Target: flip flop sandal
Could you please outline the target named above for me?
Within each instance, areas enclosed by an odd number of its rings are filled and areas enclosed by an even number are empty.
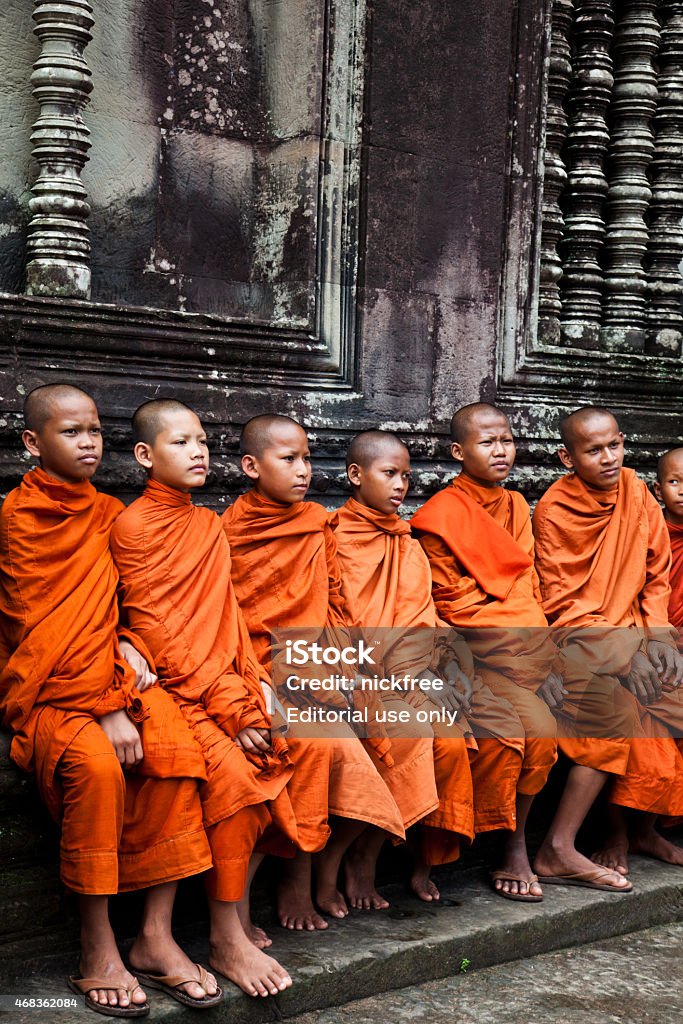
[[[112,979],[104,980],[100,979],[68,977],[66,982],[70,990],[76,994],[85,996],[85,1004],[88,1009],[105,1016],[125,1018],[139,1018],[147,1016],[150,1011],[149,1003],[137,1004],[132,1003],[132,994],[140,986],[136,977],[131,988],[125,990],[130,1002],[127,1007],[100,1003],[92,999],[88,992],[101,989],[112,990]]]
[[[630,893],[633,889],[632,883],[619,887],[602,882],[599,880],[614,875],[623,878],[618,872],[599,868],[591,871],[572,873],[562,875],[540,876],[539,881],[543,884],[550,884],[562,886],[574,886],[616,893]]]
[[[218,986],[216,993],[199,998],[194,998],[180,988],[183,984],[196,983],[205,988],[207,987],[208,973],[202,965],[194,963],[199,973],[199,978],[180,975],[174,976],[163,976],[140,971],[137,972],[144,986],[161,991],[182,1004],[197,1009],[209,1008],[218,1005],[223,999],[223,990]]]
[[[493,886],[495,894],[509,900],[527,903],[537,903],[543,901],[543,895],[539,895],[531,894],[529,890],[532,884],[539,881],[538,875],[533,874],[528,878],[522,878],[518,875],[513,874],[503,871],[493,871],[490,876],[493,883],[497,881],[514,881],[518,883],[523,883],[527,885],[527,893],[513,893],[498,889]]]

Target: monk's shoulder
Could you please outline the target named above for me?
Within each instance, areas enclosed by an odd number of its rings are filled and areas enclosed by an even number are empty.
[[[113,524],[125,509],[126,507],[121,500],[111,495],[97,491],[95,499],[95,506],[101,518]]]
[[[142,497],[137,499],[127,506],[123,506],[120,510],[116,518],[112,528],[112,537],[116,540],[123,541],[133,541],[142,534],[144,521],[142,513],[144,505]]]
[[[531,513],[531,509],[529,504],[524,495],[519,490],[509,490],[507,492],[510,496],[511,506],[515,514],[521,517],[530,517]]]

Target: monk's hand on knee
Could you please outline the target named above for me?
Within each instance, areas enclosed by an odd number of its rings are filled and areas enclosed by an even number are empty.
[[[131,768],[140,763],[143,757],[143,749],[140,735],[136,727],[129,718],[125,710],[120,710],[106,715],[99,719],[99,724],[112,744],[120,764],[125,768]]]
[[[663,684],[670,688],[677,688],[683,680],[683,658],[676,648],[662,641],[652,640],[648,642],[647,649],[648,656],[654,668]]]
[[[119,644],[122,657],[134,671],[136,675],[136,687],[140,693],[157,682],[157,677],[151,670],[146,660],[129,641],[122,640]]]
[[[450,688],[455,694],[460,706],[464,713],[468,713],[472,710],[470,703],[473,691],[472,683],[469,677],[463,670],[457,660],[453,659],[445,666],[444,673],[444,682],[448,684]]]
[[[647,655],[641,651],[637,651],[632,659],[629,673],[624,684],[642,705],[648,705],[655,702],[661,695],[662,685],[657,671]]]
[[[268,751],[271,747],[271,739],[269,730],[249,727],[240,731],[237,735],[235,742],[247,753],[254,753],[260,751]]]
[[[558,709],[562,707],[564,701],[564,697],[568,692],[564,686],[562,677],[554,672],[550,672],[543,684],[539,687],[538,694],[544,701],[550,709]]]

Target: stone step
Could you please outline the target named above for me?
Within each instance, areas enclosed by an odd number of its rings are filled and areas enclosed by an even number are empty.
[[[289,933],[272,927],[273,953],[290,970],[295,985],[277,998],[250,1000],[226,981],[226,1000],[206,1018],[224,1024],[260,1024],[424,982],[651,927],[683,920],[683,869],[636,857],[632,861],[633,894],[619,895],[577,888],[547,887],[544,902],[532,906],[504,900],[492,892],[485,874],[479,870],[459,871],[443,869],[435,873],[443,896],[440,905],[422,904],[396,884],[382,888],[392,907],[384,912],[353,912],[345,922],[332,922],[327,931],[313,934]],[[11,1008],[7,996],[68,998],[63,976],[76,971],[76,957],[60,955],[26,960],[20,968],[6,960],[0,967],[0,1009]],[[196,1013],[157,993],[150,993],[155,1023],[196,1024]],[[178,938],[193,957],[206,963],[207,936],[205,928],[178,929]],[[50,1024],[68,1024],[88,1018],[77,1011],[50,1011]],[[36,1024],[36,1013],[12,1008],[12,1024]]]

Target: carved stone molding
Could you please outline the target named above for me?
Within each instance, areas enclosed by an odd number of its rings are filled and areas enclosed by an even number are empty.
[[[586,347],[596,347],[601,316],[602,272],[599,263],[599,254],[604,238],[603,204],[608,188],[603,166],[609,140],[606,118],[613,82],[610,48],[614,23],[611,0],[577,0],[574,33],[573,81],[569,99],[570,123],[567,144],[568,176],[566,200],[565,231],[561,249],[563,257],[562,304],[562,335],[564,343],[572,345],[579,339]]]
[[[663,26],[661,36],[662,43],[658,59],[659,71],[657,82],[658,100],[654,123],[655,151],[651,167],[652,199],[649,210],[649,240],[646,260],[648,305],[647,310],[648,339],[646,350],[654,354],[680,355],[683,325],[681,309],[683,286],[680,269],[683,258],[683,93],[683,1],[676,0],[662,4]]]
[[[652,195],[647,174],[654,150],[652,123],[657,103],[657,79],[653,61],[658,51],[660,30],[656,14],[659,0],[624,0],[614,43],[615,76],[611,112],[612,128],[609,155],[609,182],[605,244],[605,272],[603,306],[603,325],[600,336],[601,345],[609,349],[642,351],[645,343],[645,300],[646,280],[643,264],[648,238],[645,216]]]
[[[90,212],[80,175],[90,146],[89,131],[82,118],[82,111],[92,87],[91,75],[84,57],[84,50],[91,38],[93,8],[87,0],[36,0],[34,18],[42,49],[32,74],[33,92],[40,105],[40,112],[32,131],[33,155],[41,169],[32,191],[33,197],[29,203],[31,218],[27,243],[26,290],[28,294],[88,298],[90,293],[89,244],[86,220]]]
[[[543,200],[539,297],[539,315],[544,336],[559,340],[561,303],[559,285],[563,270],[557,248],[563,232],[564,222],[558,199],[566,186],[567,174],[561,152],[566,137],[567,119],[564,109],[564,102],[571,76],[569,35],[573,13],[573,0],[554,0],[548,88],[548,99],[545,144],[545,171]]]

